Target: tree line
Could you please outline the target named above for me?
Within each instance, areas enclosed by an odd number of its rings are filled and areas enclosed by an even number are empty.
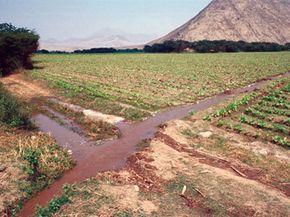
[[[72,52],[60,51],[49,51],[45,49],[38,50],[37,53],[42,54],[85,54],[108,53],[138,53],[143,52],[143,51],[136,48],[132,49],[124,49],[106,48],[92,48],[90,49],[76,50]]]
[[[7,75],[13,71],[20,68],[32,68],[32,64],[31,57],[32,54],[37,51],[38,47],[38,43],[39,37],[34,31],[24,28],[18,28],[12,25],[7,23],[2,23],[4,24],[0,24],[0,75],[4,76]]]
[[[80,54],[108,53],[138,53],[142,52],[149,53],[174,53],[187,52],[206,53],[229,52],[265,52],[286,51],[290,51],[290,43],[282,45],[276,43],[258,42],[252,42],[252,43],[241,41],[234,41],[218,40],[214,41],[204,40],[195,42],[191,42],[179,40],[177,41],[166,41],[163,43],[158,43],[151,45],[147,45],[142,49],[126,49],[104,48],[95,48],[80,50],[76,50],[71,53]],[[72,52],[57,51],[39,50],[38,53],[49,54],[47,53],[57,54],[68,53]]]
[[[147,53],[164,53],[179,52],[183,52],[187,51],[189,52],[206,53],[229,52],[264,52],[285,51],[290,51],[290,43],[284,44],[286,45],[281,45],[276,43],[260,42],[252,42],[252,43],[241,41],[235,41],[217,40],[213,41],[205,40],[195,42],[191,42],[179,40],[180,41],[166,41],[163,43],[158,43],[151,45],[146,45],[143,50]]]

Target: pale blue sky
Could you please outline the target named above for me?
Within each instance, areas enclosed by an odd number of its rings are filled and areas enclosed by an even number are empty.
[[[25,27],[35,29],[41,35],[42,39],[46,39],[55,38],[62,39],[74,37],[88,37],[105,28],[114,29],[132,33],[143,33],[152,35],[161,36],[176,28],[187,21],[195,15],[211,1],[209,0],[0,0],[0,22],[8,22],[20,27]]]

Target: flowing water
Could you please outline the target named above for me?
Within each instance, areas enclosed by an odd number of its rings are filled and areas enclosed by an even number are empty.
[[[55,121],[44,115],[40,114],[34,117],[34,121],[41,131],[49,133],[56,139],[57,143],[63,147],[72,151],[73,158],[77,161],[77,165],[71,170],[65,173],[63,177],[56,181],[48,188],[40,192],[33,198],[28,201],[17,216],[26,217],[34,214],[36,205],[45,206],[52,198],[61,194],[63,185],[77,183],[85,180],[96,175],[97,173],[112,170],[120,170],[126,165],[126,159],[136,151],[136,145],[145,139],[152,138],[157,131],[158,126],[171,120],[184,118],[190,112],[196,112],[204,110],[225,100],[231,96],[251,91],[258,89],[262,86],[269,80],[275,80],[279,78],[289,76],[290,72],[279,76],[275,76],[265,80],[258,81],[252,85],[234,90],[229,93],[226,93],[207,99],[195,104],[190,104],[173,108],[166,111],[160,112],[144,121],[130,124],[123,122],[118,125],[121,132],[121,137],[117,139],[109,141],[105,141],[98,146],[83,136],[78,131],[79,127],[60,114],[50,111],[61,120],[67,127],[61,125]]]

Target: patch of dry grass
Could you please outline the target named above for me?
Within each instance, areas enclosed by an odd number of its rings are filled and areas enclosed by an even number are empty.
[[[70,169],[74,164],[73,160],[68,153],[60,148],[51,137],[46,134],[35,132],[22,131],[13,129],[9,129],[5,127],[0,127],[0,165],[1,169],[0,176],[0,214],[5,210],[11,212],[15,209],[19,209],[22,201],[32,196],[37,192],[60,176],[66,171]],[[28,169],[30,165],[28,161],[23,157],[27,149],[39,153],[38,162],[38,173],[36,179],[31,179]]]

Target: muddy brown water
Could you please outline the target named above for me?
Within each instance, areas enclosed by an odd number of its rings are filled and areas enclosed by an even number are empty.
[[[131,124],[123,122],[118,125],[121,132],[121,138],[109,141],[105,141],[97,146],[72,128],[77,130],[77,126],[60,114],[50,110],[53,114],[59,118],[67,127],[62,125],[48,117],[42,114],[37,115],[33,119],[35,123],[41,131],[46,132],[51,134],[61,146],[72,151],[73,158],[77,161],[77,165],[71,170],[65,173],[63,177],[56,181],[48,188],[40,192],[33,198],[28,201],[18,215],[22,217],[32,216],[37,205],[44,206],[54,197],[60,195],[64,184],[74,184],[95,176],[97,173],[112,170],[120,170],[125,166],[127,158],[136,151],[136,145],[145,139],[152,138],[157,131],[158,126],[171,120],[184,118],[190,112],[196,112],[204,110],[221,102],[232,96],[261,88],[267,81],[289,76],[290,72],[279,76],[271,77],[267,79],[259,81],[246,87],[233,90],[228,93],[221,94],[194,104],[190,104],[177,107],[158,113],[154,116],[149,118],[145,121]]]

